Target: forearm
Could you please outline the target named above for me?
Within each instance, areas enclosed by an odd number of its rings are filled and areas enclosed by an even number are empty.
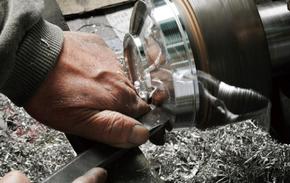
[[[57,59],[62,47],[63,38],[62,31],[57,27],[44,21],[41,16],[42,7],[43,5],[42,0],[0,0],[0,30],[1,28],[0,41],[0,91],[6,95],[15,103],[22,106],[34,93],[46,77],[48,73],[53,67]]]

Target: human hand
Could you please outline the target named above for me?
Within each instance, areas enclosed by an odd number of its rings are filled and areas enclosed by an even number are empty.
[[[115,55],[98,36],[89,34],[65,32],[64,45],[54,69],[49,74],[47,79],[43,82],[41,86],[25,107],[30,115],[39,121],[51,127],[61,131],[105,143],[113,146],[127,148],[139,145],[147,141],[149,134],[148,130],[137,121],[130,117],[137,117],[149,111],[149,106],[138,97],[134,88],[123,72],[119,63]]]
[[[107,175],[107,171],[101,168],[94,168],[90,170],[87,173],[73,181],[73,183],[105,183]],[[30,183],[29,179],[22,173],[18,171],[12,171],[4,176],[1,180],[0,178],[0,183]]]

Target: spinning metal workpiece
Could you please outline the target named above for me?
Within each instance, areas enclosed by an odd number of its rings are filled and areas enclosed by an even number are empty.
[[[238,121],[247,117],[251,118],[270,110],[270,100],[274,109],[280,108],[279,96],[277,96],[278,88],[271,86],[276,86],[277,82],[289,75],[290,51],[290,14],[285,1],[269,2],[257,5],[253,0],[214,0],[210,1],[198,0],[152,0],[150,1],[138,1],[135,6],[131,20],[130,33],[125,36],[124,47],[124,54],[129,77],[140,95],[145,100],[157,104],[175,116],[172,125],[178,127],[185,127],[194,126],[205,128]],[[281,138],[289,136],[286,132],[282,132],[288,124],[288,119],[278,120],[276,116],[283,116],[282,112],[274,112],[272,116],[273,130]],[[262,127],[270,129],[270,117],[264,116]]]

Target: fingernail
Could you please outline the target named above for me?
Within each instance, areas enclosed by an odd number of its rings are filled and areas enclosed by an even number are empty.
[[[85,175],[96,175],[94,174],[102,175],[106,176],[107,175],[107,171],[104,169],[99,167],[95,167],[97,168],[94,168],[88,171],[88,173],[87,171]]]
[[[149,131],[145,127],[138,124],[134,126],[129,137],[128,142],[135,145],[140,145],[144,143],[148,140],[149,136]]]

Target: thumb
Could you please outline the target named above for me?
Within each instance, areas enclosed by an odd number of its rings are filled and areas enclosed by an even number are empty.
[[[22,173],[18,171],[13,171],[11,172],[10,172],[7,174],[1,179],[0,178],[0,183],[30,183],[30,182],[26,176]]]
[[[111,111],[105,110],[107,111],[96,112],[89,118],[87,122],[83,123],[81,127],[77,129],[82,131],[77,134],[90,139],[94,140],[111,145],[117,147],[125,148],[129,148],[140,145],[144,143],[148,140],[149,136],[149,131],[139,122],[132,118],[117,112]]]
[[[101,168],[94,168],[90,170],[87,173],[73,181],[73,183],[105,183],[107,177],[107,173],[106,170],[105,170]]]

